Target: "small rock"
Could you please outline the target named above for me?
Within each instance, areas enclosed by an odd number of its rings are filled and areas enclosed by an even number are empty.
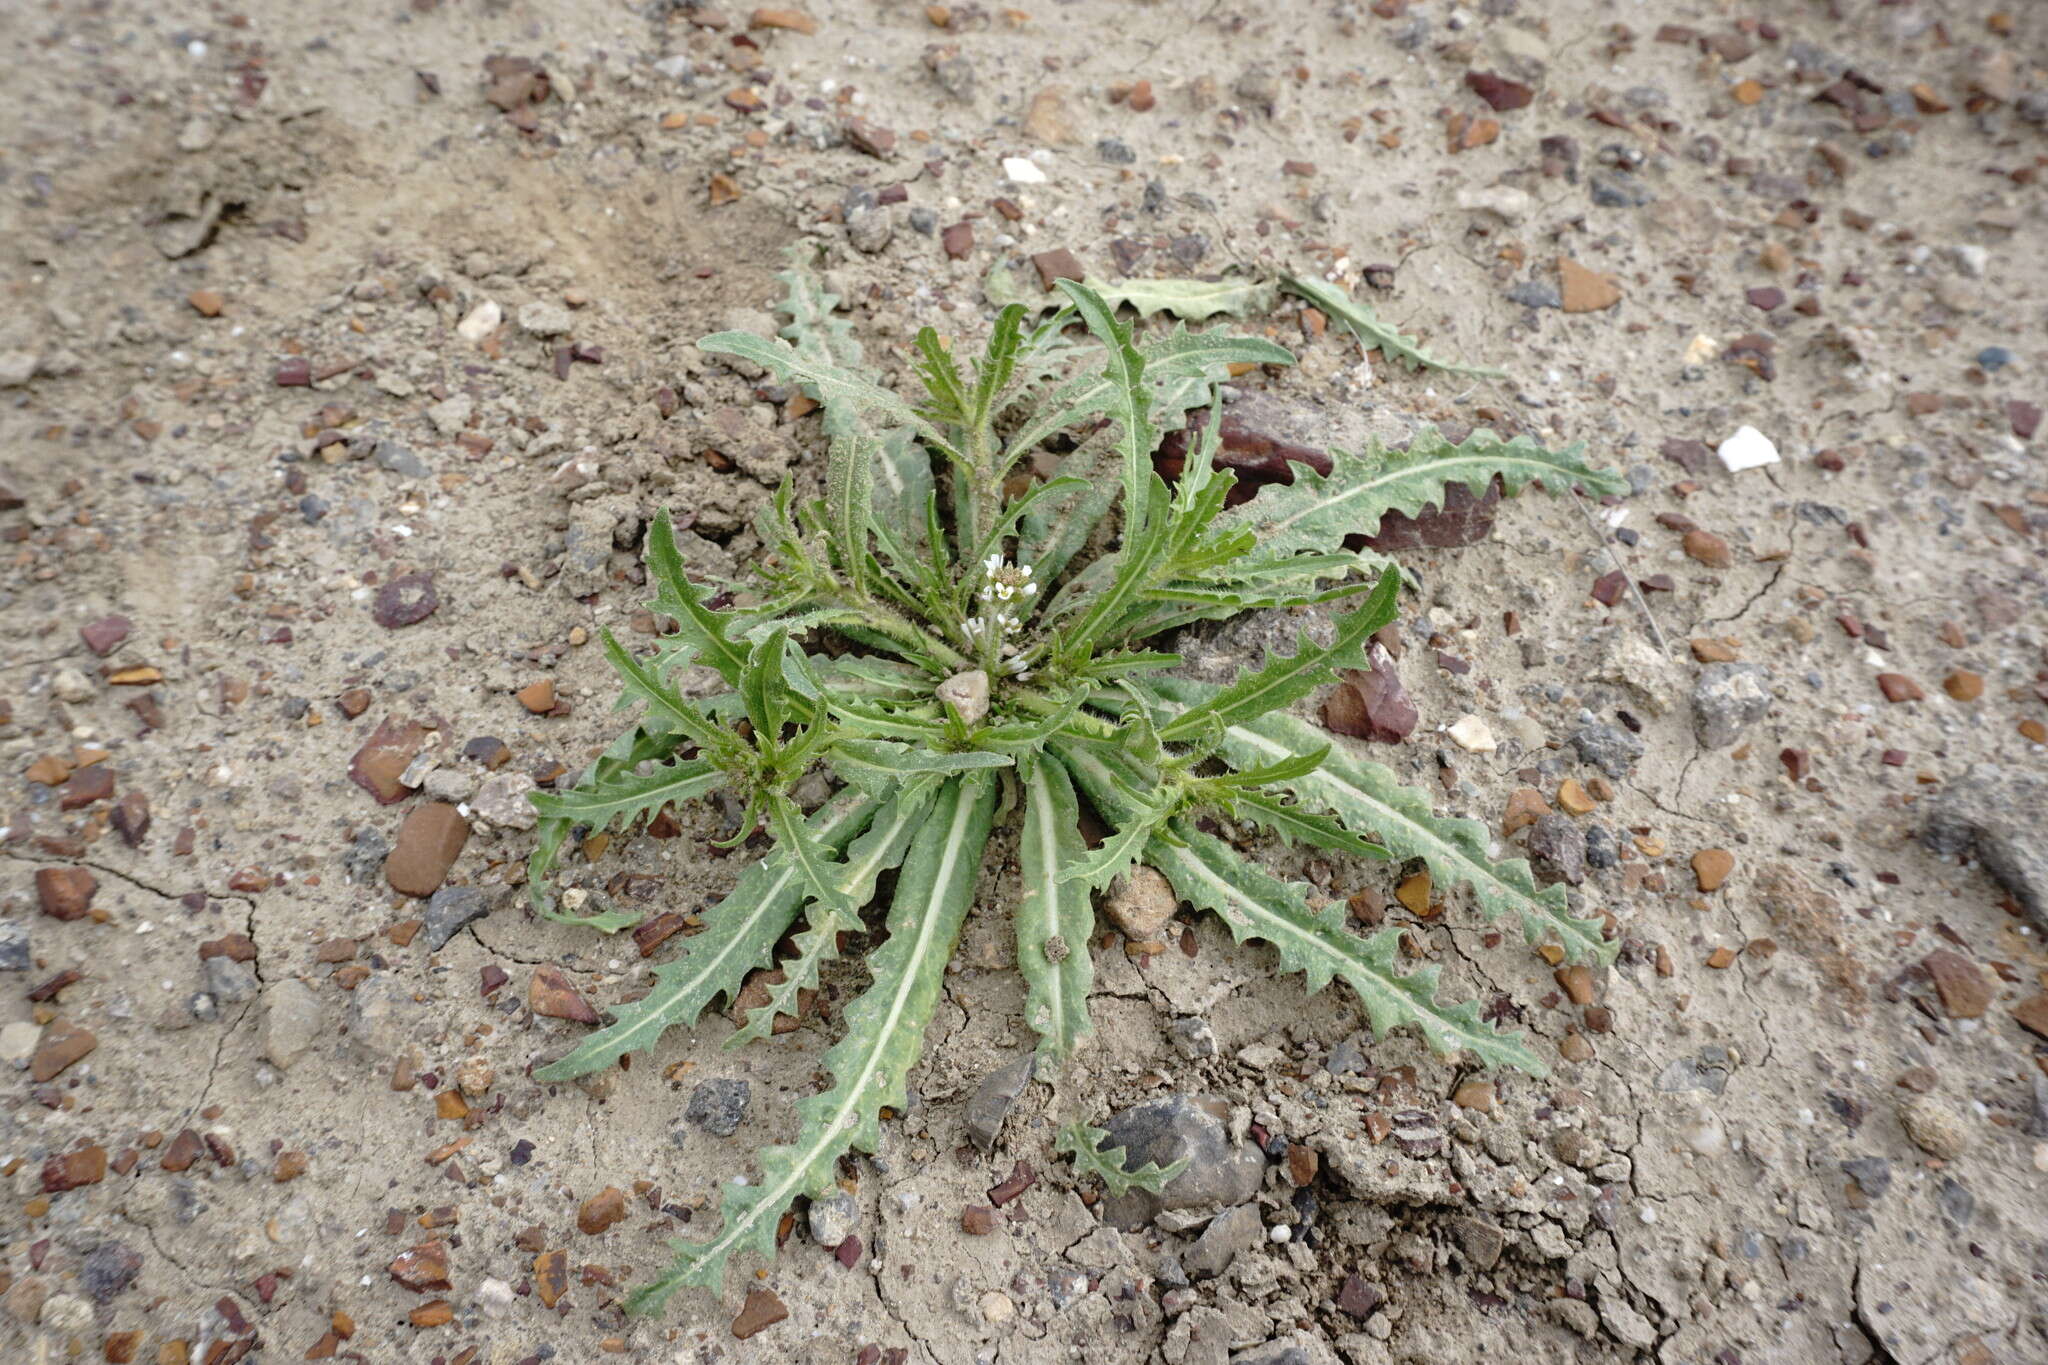
[[[1932,979],[1948,1016],[1953,1019],[1976,1019],[1984,1016],[1994,996],[1994,986],[1979,966],[1959,953],[1944,948],[1928,953],[1922,964]]]
[[[1733,870],[1735,859],[1726,849],[1710,848],[1697,851],[1691,859],[1691,866],[1695,876],[1698,889],[1703,893],[1710,893],[1719,889]]]
[[[1168,1035],[1176,1050],[1184,1058],[1192,1062],[1217,1056],[1217,1043],[1213,1029],[1208,1020],[1199,1016],[1183,1016],[1174,1020],[1168,1027]]]
[[[444,887],[433,893],[423,914],[420,940],[428,953],[438,952],[466,925],[487,915],[491,909],[483,889],[468,886]]]
[[[1263,1228],[1257,1205],[1240,1203],[1213,1220],[1181,1258],[1182,1268],[1191,1281],[1213,1279],[1223,1274],[1239,1254],[1254,1246],[1261,1238]]]
[[[1008,157],[1001,160],[1001,170],[1004,178],[1018,185],[1031,185],[1047,183],[1048,178],[1035,162],[1026,157]]]
[[[1174,1094],[1113,1114],[1104,1125],[1110,1137],[1105,1146],[1125,1148],[1127,1170],[1137,1170],[1150,1161],[1164,1167],[1185,1156],[1190,1164],[1156,1195],[1139,1189],[1108,1201],[1106,1216],[1113,1225],[1128,1231],[1151,1221],[1164,1211],[1242,1204],[1257,1193],[1266,1167],[1262,1152],[1249,1142],[1233,1142],[1228,1134],[1229,1105],[1218,1097]]]
[[[1622,299],[1622,290],[1612,277],[1599,274],[1566,257],[1559,257],[1558,264],[1563,311],[1570,313],[1600,311],[1612,307]]]
[[[1534,207],[1533,197],[1523,190],[1512,186],[1497,185],[1460,190],[1456,196],[1457,207],[1465,210],[1490,212],[1509,223],[1516,223],[1528,215]]]
[[[1497,745],[1491,730],[1483,719],[1476,715],[1467,714],[1450,726],[1447,731],[1450,738],[1462,748],[1470,752],[1485,753],[1495,752]]]
[[[1970,1142],[1970,1132],[1963,1119],[1947,1104],[1928,1096],[1914,1096],[1901,1103],[1898,1111],[1901,1124],[1909,1138],[1926,1153],[1944,1160],[1954,1160],[1966,1150]]]
[[[763,1288],[754,1288],[749,1290],[741,1311],[731,1323],[731,1332],[735,1338],[744,1340],[789,1317],[788,1309],[773,1291]]]
[[[528,1005],[536,1015],[594,1025],[599,1022],[599,1017],[561,968],[550,964],[543,964],[534,968],[529,984]]]
[[[390,885],[404,895],[427,898],[439,889],[469,839],[470,827],[456,807],[435,801],[415,808],[401,824],[393,850],[385,862],[385,876]]]
[[[75,705],[89,703],[95,696],[94,688],[84,674],[74,668],[64,667],[57,670],[53,676],[51,684],[52,694],[60,701]]]
[[[750,1082],[741,1079],[715,1078],[698,1083],[693,1090],[685,1112],[685,1119],[717,1137],[729,1137],[735,1132],[746,1115],[750,1099]]]
[[[552,301],[538,300],[521,306],[517,314],[517,324],[522,331],[535,337],[554,337],[570,333],[574,327],[574,318],[564,305]]]
[[[523,831],[533,829],[537,819],[537,813],[528,796],[538,788],[532,775],[522,772],[507,772],[493,775],[482,783],[470,804],[472,812],[481,820],[494,827]]]
[[[946,679],[934,689],[938,698],[958,716],[963,724],[973,726],[987,714],[989,707],[989,680],[985,671],[976,669],[962,672]]]
[[[264,987],[264,1044],[266,1057],[281,1070],[287,1070],[314,1045],[326,1030],[324,1006],[319,996],[303,982],[295,978],[287,978]]]
[[[1880,691],[1887,701],[1894,704],[1925,699],[1924,691],[1917,682],[1908,676],[1896,673],[1879,673],[1876,678]]]
[[[27,924],[14,920],[0,921],[0,971],[29,971],[33,965],[33,956]]]
[[[474,412],[474,402],[467,394],[456,394],[429,407],[426,415],[437,433],[444,438],[452,438],[460,434],[467,426]]]
[[[992,1150],[1008,1112],[1022,1094],[1033,1075],[1035,1056],[1027,1053],[989,1073],[978,1086],[966,1109],[966,1122],[970,1136],[985,1150]],[[820,1245],[836,1246],[844,1237],[826,1241],[820,1238]]]
[[[434,613],[441,603],[431,573],[413,573],[396,578],[380,587],[373,600],[372,617],[380,626],[393,629],[415,625]]]
[[[840,1192],[826,1197],[812,1199],[807,1212],[807,1226],[814,1244],[825,1249],[837,1248],[858,1230],[859,1207],[851,1195]]]
[[[1585,835],[1582,827],[1568,816],[1553,812],[1539,817],[1531,827],[1524,846],[1538,862],[1540,870],[1570,885],[1582,884],[1585,874]]]
[[[1035,142],[1047,146],[1069,145],[1079,138],[1067,111],[1071,101],[1070,93],[1064,86],[1052,85],[1042,89],[1032,96],[1022,122],[1022,132]]]
[[[17,1068],[24,1068],[36,1051],[42,1033],[42,1026],[30,1020],[15,1020],[0,1028],[0,1064]]]
[[[1753,663],[1712,664],[1702,669],[1692,694],[1695,735],[1704,748],[1717,749],[1731,746],[1739,736],[1768,713],[1775,697],[1765,682],[1763,666]]]
[[[484,299],[472,307],[457,325],[456,331],[464,339],[473,342],[481,342],[501,325],[503,318],[502,308],[492,300]]]
[[[2041,813],[2048,810],[2048,780],[2023,769],[1976,763],[1928,802],[1928,812],[1920,836],[1923,845],[1936,854],[1951,856],[1973,853],[1993,879],[2010,892],[2037,927],[2048,932],[2048,848],[2038,836]]]
[[[579,1230],[586,1235],[594,1236],[626,1218],[626,1200],[623,1190],[611,1185],[582,1203],[578,1210],[577,1223]]]
[[[41,914],[62,921],[76,921],[88,915],[98,885],[96,878],[83,867],[39,868],[34,877]]]
[[[92,1249],[80,1262],[79,1285],[96,1303],[107,1304],[127,1290],[143,1268],[144,1258],[125,1244],[117,1241],[104,1241]]]
[[[234,1004],[254,998],[262,987],[255,973],[249,963],[227,956],[213,956],[205,959],[201,965],[206,992],[215,1004]]]
[[[132,623],[128,618],[118,615],[110,615],[81,627],[79,632],[83,641],[95,656],[103,658],[112,653],[128,636],[132,629]]]
[[[1779,454],[1774,444],[1755,428],[1744,425],[1717,447],[1716,454],[1725,469],[1732,473],[1780,462]]]
[[[1725,570],[1733,567],[1734,559],[1733,552],[1725,540],[1709,532],[1697,528],[1685,533],[1682,542],[1683,551],[1690,558],[1711,568]]]
[[[1403,686],[1393,660],[1380,645],[1373,644],[1369,654],[1370,670],[1342,670],[1338,686],[1332,691],[1322,710],[1324,726],[1337,733],[1381,743],[1399,743],[1412,733],[1419,721],[1419,712]]]
[[[1126,937],[1134,942],[1148,943],[1162,941],[1166,928],[1178,908],[1178,898],[1165,876],[1149,866],[1139,863],[1113,882],[1105,896],[1104,909],[1111,920]]]
[[[1532,787],[1521,787],[1512,792],[1503,816],[1502,831],[1504,835],[1511,835],[1533,824],[1543,816],[1552,813],[1547,800],[1540,791]]]
[[[447,1244],[436,1239],[415,1246],[397,1256],[387,1265],[387,1271],[398,1284],[419,1293],[444,1292],[450,1289],[450,1269]]]

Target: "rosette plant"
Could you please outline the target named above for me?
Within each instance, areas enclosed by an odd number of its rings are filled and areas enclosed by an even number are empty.
[[[1398,930],[1354,934],[1341,904],[1324,905],[1212,830],[1216,821],[1346,857],[1420,862],[1440,887],[1464,886],[1482,917],[1509,916],[1575,963],[1612,960],[1599,920],[1573,916],[1561,888],[1538,889],[1525,862],[1495,859],[1479,822],[1436,817],[1427,798],[1287,711],[1346,668],[1367,668],[1364,642],[1395,616],[1400,573],[1378,556],[1345,547],[1391,511],[1418,514],[1451,484],[1612,491],[1619,481],[1565,452],[1480,431],[1457,446],[1427,430],[1400,453],[1374,446],[1227,508],[1234,475],[1217,465],[1219,384],[1233,366],[1287,365],[1292,356],[1272,341],[1179,325],[1142,335],[1097,288],[1062,281],[1067,303],[1035,326],[1018,304],[1000,311],[980,356],[964,369],[930,328],[916,338],[919,402],[882,385],[815,277],[789,270],[782,340],[724,331],[699,346],[756,364],[820,402],[826,443],[821,496],[801,501],[787,480],[760,516],[761,555],[751,583],[707,586],[688,573],[665,512],[651,521],[644,552],[655,612],[674,626],[642,657],[606,633],[602,645],[640,719],[569,789],[535,795],[541,821],[528,875],[539,913],[613,932],[634,919],[602,904],[573,915],[554,905],[549,878],[571,835],[652,817],[666,806],[724,790],[745,806],[732,845],[766,832],[773,842],[636,998],[537,1078],[569,1080],[645,1048],[772,966],[767,999],[744,1016],[733,1043],[768,1036],[854,930],[873,928],[864,989],[842,1012],[843,1035],[822,1059],[831,1083],[800,1101],[794,1141],[761,1150],[753,1176],[727,1185],[709,1239],[676,1241],[673,1266],[628,1303],[654,1312],[679,1285],[718,1287],[735,1252],[771,1256],[782,1212],[833,1187],[840,1157],[878,1149],[884,1107],[899,1106],[991,849],[1016,856],[1023,894],[1008,910],[1042,1067],[1058,1067],[1088,1034],[1096,894],[1138,863],[1151,865],[1191,907],[1216,913],[1237,939],[1262,941],[1313,991],[1341,978],[1378,1034],[1413,1028],[1436,1053],[1540,1074],[1544,1065],[1523,1038],[1484,1021],[1473,1001],[1442,1001],[1434,965],[1403,971]],[[1177,676],[1176,631],[1255,610],[1330,608],[1329,639],[1252,661],[1225,687]],[[1060,1138],[1084,1168],[1155,1183],[1172,1171],[1127,1171],[1082,1121]],[[1153,467],[1161,435],[1212,409],[1171,487]],[[818,769],[837,781],[836,794],[807,811],[794,793]],[[717,676],[711,695],[685,696],[678,675],[692,664]],[[1110,832],[1096,843],[1084,836],[1084,801]],[[886,874],[894,874],[886,905],[864,920]]]

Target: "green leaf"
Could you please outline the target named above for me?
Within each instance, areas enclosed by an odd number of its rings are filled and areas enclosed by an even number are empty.
[[[968,424],[978,432],[985,431],[999,409],[999,400],[1016,371],[1022,345],[1022,329],[1027,311],[1020,305],[1011,305],[1002,310],[993,326],[983,357],[976,363],[976,382],[967,406]]]
[[[1014,915],[1018,965],[1027,982],[1025,1017],[1040,1039],[1040,1053],[1057,1059],[1070,1055],[1091,1027],[1087,1001],[1093,977],[1090,943],[1094,922],[1092,899],[1087,885],[1061,880],[1060,870],[1086,852],[1079,831],[1079,807],[1069,776],[1059,761],[1043,754],[1023,767],[1023,828],[1019,850],[1023,895]]]
[[[1348,828],[1373,835],[1396,859],[1421,858],[1439,887],[1470,886],[1479,911],[1490,921],[1505,913],[1517,914],[1532,945],[1554,937],[1572,962],[1612,963],[1620,945],[1603,937],[1603,920],[1572,916],[1562,884],[1539,890],[1525,860],[1493,860],[1488,829],[1478,821],[1435,816],[1426,795],[1402,785],[1391,769],[1357,758],[1338,746],[1315,772],[1280,784],[1305,805],[1337,815]],[[1332,743],[1328,734],[1293,716],[1271,715],[1229,727],[1223,738],[1220,755],[1235,767],[1255,766]],[[1207,689],[1184,680],[1160,678],[1151,686],[1173,704],[1197,705]]]
[[[1349,330],[1367,350],[1375,349],[1413,371],[1427,368],[1482,377],[1499,377],[1503,372],[1497,369],[1471,366],[1443,360],[1423,349],[1421,343],[1381,320],[1369,303],[1354,298],[1330,283],[1310,277],[1285,276],[1281,287],[1306,299]]]
[[[665,805],[689,800],[717,789],[728,781],[726,772],[702,760],[678,760],[641,775],[624,776],[582,785],[564,791],[532,793],[531,802],[543,818],[565,820],[573,824],[587,824],[600,829],[619,821],[627,824],[640,815],[654,816]]]
[[[606,628],[599,634],[605,655],[625,685],[621,700],[640,700],[649,703],[648,718],[686,738],[707,754],[725,758],[737,753],[742,746],[737,737],[702,713],[661,680],[657,673],[633,657]]]
[[[1167,311],[1183,319],[1199,321],[1220,313],[1240,317],[1270,312],[1279,299],[1275,281],[1245,277],[1211,281],[1192,279],[1130,279],[1113,285],[1090,279],[1085,283],[1111,306],[1130,305],[1141,315]]]
[[[1161,738],[1171,742],[1195,735],[1211,716],[1228,725],[1281,709],[1331,680],[1334,669],[1370,667],[1362,646],[1370,636],[1394,618],[1400,577],[1389,569],[1365,602],[1335,622],[1336,638],[1328,649],[1317,646],[1303,634],[1295,656],[1269,656],[1266,665],[1191,707],[1161,728]]]
[[[779,310],[791,319],[780,331],[780,335],[791,340],[798,352],[817,361],[857,370],[863,363],[863,350],[849,322],[833,315],[840,298],[825,289],[822,278],[804,265],[805,247],[798,243],[789,249],[790,268],[775,275],[785,285],[786,293]]]
[[[872,518],[875,468],[882,458],[883,440],[865,432],[851,431],[833,436],[828,450],[826,489],[826,522],[836,557],[854,594],[863,594],[869,557],[867,545]]]
[[[671,1241],[677,1260],[659,1280],[636,1291],[626,1305],[635,1315],[658,1312],[670,1294],[686,1284],[718,1289],[731,1256],[744,1250],[771,1257],[779,1217],[797,1197],[833,1188],[838,1158],[851,1150],[875,1153],[881,1142],[881,1109],[905,1104],[905,1082],[943,987],[945,968],[970,905],[993,812],[996,783],[986,774],[973,774],[947,782],[906,856],[887,921],[888,940],[868,959],[872,985],[844,1011],[845,1036],[822,1059],[833,1080],[829,1088],[797,1103],[802,1126],[796,1142],[763,1150],[756,1178],[726,1185],[719,1231],[704,1242]]]
[[[912,426],[930,439],[939,440],[939,434],[898,395],[849,368],[798,351],[786,343],[739,331],[726,331],[704,337],[697,345],[706,353],[735,355],[770,370],[784,383],[800,384],[829,409],[837,403],[851,416],[874,415],[889,424]]]
[[[792,799],[777,790],[766,793],[768,822],[776,837],[778,848],[786,850],[802,881],[806,896],[829,909],[850,914],[858,909],[840,883],[843,867],[834,856],[834,851],[820,840],[807,824],[801,810]]]
[[[1364,940],[1347,930],[1341,901],[1315,910],[1308,905],[1306,885],[1279,880],[1219,840],[1177,820],[1174,842],[1157,838],[1147,851],[1146,860],[1166,876],[1178,896],[1196,907],[1216,912],[1239,942],[1260,939],[1276,947],[1285,971],[1303,973],[1311,994],[1341,977],[1359,998],[1377,1037],[1403,1024],[1416,1028],[1438,1056],[1468,1052],[1491,1068],[1512,1067],[1540,1076],[1547,1070],[1518,1034],[1498,1032],[1481,1020],[1473,1001],[1447,1006],[1436,1003],[1438,969],[1432,964],[1403,976],[1398,971],[1400,930],[1391,928]],[[1117,781],[1130,779],[1113,752],[1097,745],[1074,745],[1060,750],[1076,780],[1104,814],[1120,819],[1125,802],[1116,792]]]
[[[969,420],[969,400],[958,368],[950,352],[933,327],[925,326],[916,333],[915,344],[921,358],[916,369],[930,400],[924,414],[933,421],[965,426]]]
[[[834,768],[848,781],[872,793],[913,777],[927,775],[947,775],[1012,766],[1013,759],[1005,754],[975,750],[956,752],[938,752],[893,741],[843,738],[835,741],[829,756]]]
[[[1291,846],[1299,843],[1367,860],[1385,860],[1391,857],[1385,848],[1346,828],[1337,820],[1264,793],[1239,792],[1233,794],[1229,805],[1233,812],[1259,825]]]
[[[548,1083],[570,1080],[609,1065],[623,1055],[650,1047],[669,1026],[692,1024],[717,996],[735,997],[749,972],[768,964],[775,945],[794,920],[804,897],[804,881],[787,853],[779,849],[745,871],[731,893],[704,914],[704,931],[683,941],[682,954],[655,968],[655,987],[642,999],[612,1008],[613,1024],[587,1037],[571,1054],[534,1072],[535,1079]],[[812,816],[809,828],[817,842],[830,850],[844,849],[874,818],[882,803],[849,791]]]
[[[688,579],[674,541],[672,522],[666,508],[657,512],[646,536],[645,562],[658,593],[651,606],[655,612],[674,618],[682,635],[704,663],[717,669],[729,685],[737,686],[746,658],[746,650],[730,635],[731,615],[710,610],[703,592]]]
[[[1137,1188],[1157,1194],[1190,1164],[1190,1158],[1184,1155],[1163,1168],[1151,1161],[1135,1169],[1128,1167],[1129,1158],[1124,1147],[1105,1147],[1110,1135],[1106,1130],[1090,1126],[1084,1121],[1076,1121],[1060,1129],[1055,1139],[1054,1151],[1071,1157],[1076,1174],[1097,1176],[1112,1197],[1120,1197]]]
[[[1062,280],[1058,282],[1092,333],[1103,343],[1108,362],[1104,374],[1111,388],[1106,398],[1106,412],[1121,427],[1117,446],[1123,458],[1123,486],[1127,524],[1135,521],[1142,507],[1147,480],[1153,476],[1149,458],[1158,438],[1149,420],[1150,396],[1144,382],[1146,360],[1132,344],[1130,329],[1116,320],[1114,313],[1099,295],[1076,281]]]
[[[1454,446],[1432,427],[1415,434],[1406,451],[1390,451],[1375,439],[1360,457],[1333,451],[1330,476],[1298,466],[1293,484],[1270,486],[1234,513],[1257,532],[1261,560],[1275,560],[1301,551],[1334,552],[1348,535],[1373,535],[1389,510],[1412,516],[1442,502],[1444,487],[1456,483],[1481,497],[1497,475],[1511,497],[1536,478],[1560,493],[1579,483],[1595,496],[1626,491],[1626,481],[1611,472],[1590,467],[1581,460],[1579,443],[1553,453],[1525,435],[1505,442],[1492,430],[1475,431],[1462,445]]]

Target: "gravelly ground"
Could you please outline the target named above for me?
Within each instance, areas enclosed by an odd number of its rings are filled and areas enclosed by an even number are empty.
[[[1038,1361],[1123,1355],[1172,1361],[2014,1362],[2048,1358],[2043,866],[2032,837],[2044,806],[2043,205],[2046,18],[2015,4],[1602,7],[1591,3],[955,6],[815,4],[807,14],[516,4],[145,6],[113,0],[0,14],[12,98],[0,131],[0,752],[0,1051],[19,1072],[0,1094],[0,1335],[13,1359]],[[707,330],[766,324],[784,249],[811,243],[892,380],[919,325],[977,337],[990,267],[1066,248],[1094,275],[1331,272],[1440,353],[1505,366],[1505,381],[1407,373],[1287,309],[1252,321],[1298,350],[1296,369],[1247,378],[1347,445],[1437,421],[1582,441],[1637,489],[1616,508],[1526,496],[1477,545],[1415,552],[1399,668],[1422,725],[1374,755],[1523,847],[1619,924],[1623,960],[1595,978],[1559,973],[1447,895],[1440,915],[1385,902],[1454,989],[1510,998],[1555,1072],[1478,1089],[1406,1037],[1374,1042],[1340,991],[1312,997],[1185,911],[1192,956],[1098,940],[1095,1050],[1059,1086],[1027,1090],[991,1153],[967,1141],[966,1103],[990,1070],[1027,1050],[994,848],[930,1054],[878,1160],[847,1167],[857,1247],[821,1248],[801,1218],[775,1264],[630,1323],[615,1300],[792,1119],[853,976],[836,977],[796,1032],[731,1053],[720,1021],[585,1086],[539,1087],[524,1072],[586,1031],[531,1007],[619,1000],[645,973],[636,945],[537,922],[524,910],[519,790],[583,764],[611,733],[597,627],[643,628],[632,554],[654,509],[675,508],[696,563],[727,573],[757,551],[747,520],[784,471],[814,479],[815,423],[693,348]],[[1227,1131],[1270,1141],[1246,1245],[1216,1278],[1186,1283],[1196,1221],[1118,1233],[1050,1150],[1049,1113],[1108,1113],[1172,1094],[1214,1094]],[[695,913],[738,873],[703,845],[717,809],[683,812],[679,838],[622,837],[578,876],[658,912]],[[435,797],[464,804],[474,827],[432,909],[386,880],[399,821]],[[1391,891],[1399,876],[1286,859],[1334,896]],[[1781,462],[1730,474],[1713,451],[1745,424],[1773,441]],[[1294,623],[1258,622],[1198,645],[1221,668]],[[975,1236],[960,1225],[1023,1161],[1036,1179]],[[1472,714],[1498,743],[1478,753],[1442,733]],[[1174,1042],[1187,1018],[1207,1020],[1216,1054]],[[1046,182],[1006,182],[1001,159],[1026,154]]]

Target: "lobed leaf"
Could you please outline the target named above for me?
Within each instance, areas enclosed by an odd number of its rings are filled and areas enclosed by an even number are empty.
[[[1320,279],[1288,275],[1282,278],[1282,288],[1303,297],[1351,332],[1367,350],[1375,349],[1413,371],[1427,368],[1479,377],[1499,377],[1503,372],[1498,369],[1470,366],[1444,360],[1423,349],[1420,342],[1380,319],[1371,305]]]
[[[737,686],[746,662],[746,648],[731,636],[732,616],[708,608],[704,594],[687,576],[675,545],[671,517],[665,508],[658,511],[646,535],[645,562],[658,594],[650,605],[655,612],[676,619],[679,633],[704,663],[716,668],[728,685]]]
[[[1079,832],[1079,805],[1067,772],[1058,761],[1045,754],[1022,769],[1024,815],[1019,853],[1023,894],[1014,915],[1018,964],[1027,984],[1025,1017],[1040,1039],[1040,1054],[1054,1058],[1068,1057],[1091,1027],[1087,999],[1093,978],[1090,944],[1094,922],[1092,899],[1087,885],[1063,880],[1060,871],[1086,851]]]
[[[743,1251],[772,1256],[779,1217],[797,1197],[834,1187],[838,1158],[852,1150],[874,1153],[880,1145],[882,1108],[904,1105],[904,1085],[943,987],[944,971],[973,896],[982,850],[992,821],[996,784],[991,776],[979,773],[948,780],[914,839],[897,883],[887,922],[888,939],[868,960],[873,982],[844,1012],[845,1035],[822,1059],[833,1083],[796,1105],[803,1122],[796,1142],[763,1150],[757,1177],[726,1185],[719,1230],[706,1241],[673,1240],[677,1260],[660,1279],[635,1291],[626,1304],[635,1315],[658,1312],[670,1294],[685,1284],[717,1289],[732,1255]]]
[[[1219,314],[1243,317],[1270,312],[1279,299],[1275,281],[1247,276],[1210,281],[1194,279],[1129,279],[1113,285],[1091,280],[1085,282],[1111,306],[1130,305],[1141,315],[1167,311],[1182,319],[1197,321]]]
[[[1104,1147],[1111,1135],[1106,1130],[1088,1125],[1085,1121],[1077,1121],[1061,1128],[1055,1138],[1054,1150],[1071,1158],[1076,1174],[1092,1174],[1101,1180],[1111,1196],[1120,1197],[1134,1188],[1156,1193],[1190,1165],[1190,1157],[1183,1155],[1163,1168],[1150,1161],[1134,1169],[1128,1167],[1129,1159],[1125,1147]]]

